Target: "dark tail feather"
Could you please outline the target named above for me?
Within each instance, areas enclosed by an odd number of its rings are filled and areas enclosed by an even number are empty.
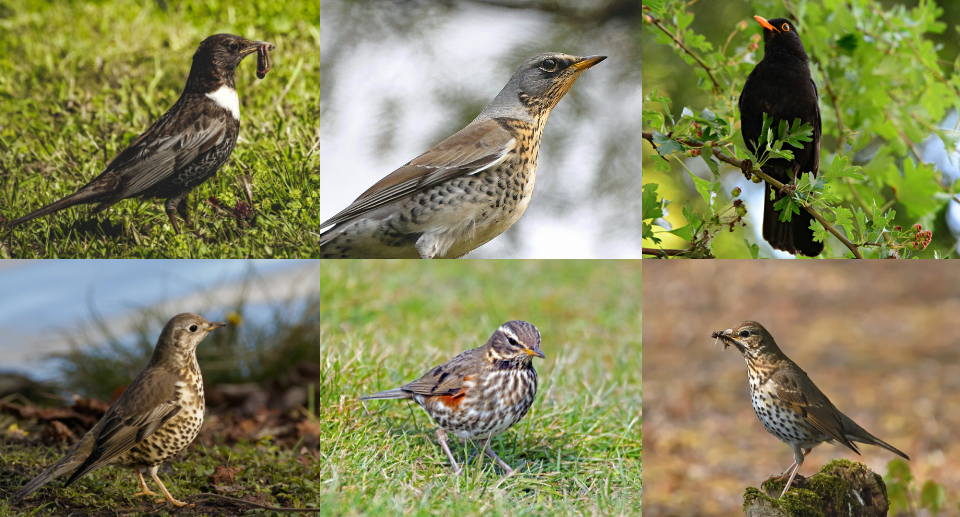
[[[881,447],[905,459],[910,459],[906,454],[887,443],[872,435],[845,415],[841,414],[845,437],[849,440],[871,445]]]
[[[76,464],[70,464],[60,465],[65,462],[62,459],[60,462],[48,468],[25,485],[16,493],[11,501],[12,505],[17,505],[22,500],[43,486],[51,482],[58,476],[72,472],[78,465]],[[54,473],[56,468],[56,476]]]
[[[763,237],[773,248],[795,254],[800,254],[813,257],[819,255],[824,249],[824,243],[813,241],[813,232],[809,227],[814,218],[802,208],[799,214],[793,214],[790,222],[780,222],[779,213],[774,208],[774,203],[783,197],[778,193],[775,200],[770,200],[771,185],[766,183],[763,219]]]
[[[374,394],[361,397],[359,400],[364,401],[368,400],[391,399],[403,399],[412,397],[413,394],[400,388],[390,390],[382,391]]]
[[[85,190],[81,190],[73,194],[21,217],[13,220],[8,223],[8,227],[12,228],[29,221],[64,209],[79,204],[89,203],[95,201],[91,198],[97,197],[98,193]]]

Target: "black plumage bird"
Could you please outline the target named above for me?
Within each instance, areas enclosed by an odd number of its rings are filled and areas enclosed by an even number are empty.
[[[742,134],[748,148],[754,153],[762,131],[764,112],[773,120],[771,127],[777,128],[782,119],[791,124],[797,118],[813,127],[812,141],[804,143],[801,149],[786,147],[794,153],[794,160],[772,159],[761,168],[764,172],[782,183],[790,183],[804,171],[817,176],[819,170],[821,123],[817,88],[811,77],[807,55],[795,27],[785,19],[766,20],[758,15],[754,17],[762,25],[765,45],[764,56],[747,78],[739,100]],[[813,231],[809,229],[813,218],[805,209],[793,215],[790,222],[781,222],[774,208],[775,200],[770,200],[771,184],[766,184],[763,220],[763,237],[776,249],[808,256],[817,256],[824,250],[824,244],[813,240]],[[784,196],[780,193],[776,193],[776,201]]]
[[[271,51],[274,45],[227,34],[218,34],[207,38],[198,46],[183,93],[176,103],[147,130],[111,161],[103,172],[73,194],[10,222],[9,226],[14,227],[30,220],[79,204],[97,204],[94,213],[102,211],[122,200],[133,197],[166,198],[165,209],[176,233],[181,233],[175,217],[177,212],[190,225],[187,203],[189,192],[214,175],[230,156],[238,138],[239,128],[239,102],[234,81],[235,69],[245,57],[265,45]]]

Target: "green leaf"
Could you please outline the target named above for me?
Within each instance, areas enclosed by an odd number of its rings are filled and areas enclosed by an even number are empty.
[[[813,230],[813,237],[814,241],[819,242],[823,242],[827,239],[830,234],[822,224],[817,220],[812,220],[810,228]]]
[[[946,503],[946,492],[944,486],[932,480],[928,480],[922,486],[920,498],[920,506],[923,508],[929,508],[935,514],[939,513],[944,507]]]
[[[779,211],[779,220],[782,222],[790,222],[793,214],[799,214],[800,208],[799,204],[796,202],[792,196],[785,196],[774,203],[775,210]]]
[[[656,150],[660,156],[665,156],[677,152],[683,152],[684,148],[681,144],[670,138],[654,130],[653,135],[653,140],[656,145]]]
[[[744,242],[753,259],[757,259],[759,255],[759,247],[756,243],[751,243],[746,239],[744,239]]]
[[[662,15],[665,4],[665,0],[643,0],[642,5],[646,6],[658,14]]]
[[[711,203],[711,184],[709,181],[701,179],[689,171],[687,171],[689,175],[692,179],[694,183],[696,189],[701,195],[709,207]]]
[[[850,158],[846,156],[836,155],[833,160],[829,168],[826,172],[821,174],[823,178],[838,177],[848,177],[862,181],[866,178],[859,172],[863,169],[859,166],[850,166]]]
[[[642,186],[641,210],[642,210],[642,220],[656,219],[664,216],[662,199],[659,198],[657,192],[658,184],[654,183],[649,183]]]
[[[680,228],[672,230],[668,232],[681,238],[687,241],[692,241],[694,234],[693,228],[689,224]]]
[[[853,228],[853,214],[850,209],[841,206],[835,209],[835,220],[833,221],[833,225],[842,227],[846,230],[846,234],[851,237],[854,235]]]
[[[718,163],[714,157],[712,152],[713,146],[707,141],[701,149],[701,157],[710,169],[716,178],[720,176]]]

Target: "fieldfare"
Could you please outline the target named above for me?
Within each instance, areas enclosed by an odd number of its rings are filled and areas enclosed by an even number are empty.
[[[522,65],[492,102],[467,126],[379,181],[338,214],[321,224],[320,228],[331,227],[319,237],[320,258],[454,258],[463,256],[507,230],[521,217],[532,197],[541,135],[550,112],[583,72],[603,60],[605,56],[576,57],[560,53],[547,53],[534,57]]]

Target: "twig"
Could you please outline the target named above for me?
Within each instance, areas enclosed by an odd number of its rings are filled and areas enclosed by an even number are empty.
[[[853,254],[856,258],[861,259],[863,258],[858,249],[858,246],[850,241],[836,228],[824,219],[823,216],[809,205],[801,206],[816,219],[830,233],[837,237]],[[742,170],[744,169],[744,162],[726,154],[716,147],[712,147],[712,153],[719,160],[734,166]],[[750,172],[756,175],[778,190],[783,188],[784,184],[772,178],[758,168],[753,168]],[[703,147],[704,143],[688,137],[684,137],[680,139],[672,138],[676,141],[690,147]],[[653,140],[653,133],[645,130],[642,134],[643,138],[648,140],[655,149],[656,145]]]
[[[673,41],[696,61],[706,72],[713,85],[713,92],[718,93],[720,89],[720,85],[714,77],[712,73],[712,68],[710,67],[697,55],[693,51],[686,47],[680,39],[661,24],[659,19],[653,15],[648,13],[646,16],[649,18],[650,22],[674,40]]]
[[[661,258],[667,258],[671,256],[678,256],[683,255],[692,251],[688,249],[666,249],[648,248],[644,247],[642,250],[642,255],[653,255],[658,256]]]

